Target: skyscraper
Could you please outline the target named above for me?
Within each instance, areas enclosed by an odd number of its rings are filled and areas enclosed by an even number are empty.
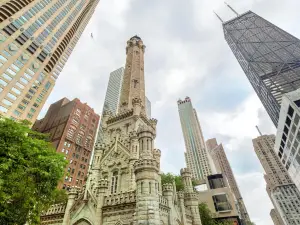
[[[191,99],[188,97],[186,97],[185,100],[179,100],[177,101],[182,130],[184,138],[186,150],[185,154],[185,158],[187,166],[191,171],[193,176],[195,179],[204,180],[207,176],[211,174],[211,169],[209,164],[207,152],[204,139],[199,121],[195,110],[192,105]]]
[[[206,141],[206,143],[207,149],[213,161],[218,172],[221,173],[226,176],[229,186],[235,197],[238,204],[239,209],[243,223],[246,224],[246,222],[250,222],[249,214],[248,213],[241,194],[234,175],[227,157],[222,144],[217,144],[217,142],[215,138]]]
[[[119,107],[120,99],[120,94],[122,86],[123,79],[124,73],[124,68],[122,67],[110,73],[109,81],[108,84],[104,101],[103,109],[102,112],[106,111],[107,112],[111,113],[112,115],[116,115],[118,111]],[[100,121],[100,123],[98,133],[97,141],[102,142],[103,136],[102,122],[103,114],[100,120]]]
[[[150,120],[151,116],[151,103],[149,99],[148,99],[146,95],[146,101],[145,99],[146,103],[146,112],[147,118],[149,118]]]
[[[253,12],[249,11],[240,15],[233,19],[223,23],[223,27],[225,38],[238,61],[269,115],[275,126],[277,127],[279,116],[281,100],[283,94],[300,88],[300,40],[271,23]]]
[[[44,118],[35,122],[33,129],[43,133],[49,133],[51,141],[59,153],[65,154],[65,159],[69,160],[69,165],[66,166],[64,180],[59,184],[59,188],[68,189],[73,186],[76,186],[82,188],[85,183],[85,179],[87,174],[94,144],[99,121],[99,115],[96,114],[93,109],[86,104],[82,103],[78,98],[71,101],[67,98],[63,98],[50,106]]]
[[[0,114],[13,119],[25,119],[34,122],[55,84],[56,80],[90,19],[99,1],[100,0],[84,0],[80,1],[72,0],[38,0],[12,1],[1,1],[0,6],[0,20],[1,24],[0,39]]]
[[[300,193],[296,186],[292,181],[284,167],[281,162],[274,149],[275,139],[275,135],[263,135],[254,139],[253,138],[253,143],[254,149],[265,171],[265,179],[267,183],[267,191],[275,208],[280,216],[285,225],[294,224],[299,224],[300,218],[300,203]]]
[[[122,86],[123,79],[124,73],[124,68],[122,67],[110,73],[110,76],[106,93],[105,97],[103,111],[105,111],[104,107],[105,108],[106,106],[108,108],[106,109],[112,113],[112,115],[116,115],[118,111],[119,107],[120,99],[120,94]]]

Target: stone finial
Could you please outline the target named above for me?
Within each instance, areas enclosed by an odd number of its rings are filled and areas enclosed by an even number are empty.
[[[95,145],[95,151],[97,151],[101,150],[101,143],[99,142],[98,141]]]
[[[142,104],[142,100],[139,98],[133,98],[132,100],[132,104],[133,106],[137,105],[141,105]]]
[[[151,121],[150,122],[153,127],[156,127],[158,121],[156,121],[158,120],[153,118],[149,120]]]
[[[161,156],[161,150],[159,149],[154,149],[153,153],[155,157],[156,158],[160,158]]]
[[[137,138],[137,132],[134,130],[129,133],[129,137],[132,139]]]
[[[178,194],[178,198],[180,199],[184,199],[184,192],[182,191],[180,191],[176,194]]]
[[[173,185],[171,183],[167,183],[165,184],[164,184],[162,188],[163,192],[173,192]]]

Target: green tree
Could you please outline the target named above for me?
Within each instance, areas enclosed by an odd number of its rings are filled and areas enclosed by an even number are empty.
[[[62,199],[63,194],[56,190],[59,180],[62,178],[67,161],[65,160],[63,155],[57,153],[51,144],[47,140],[47,136],[31,130],[28,126],[28,122],[24,121],[19,123],[13,121],[9,119],[0,118],[0,224],[5,224],[22,225],[26,223],[31,224],[40,224],[39,218],[41,211],[46,209],[49,205],[59,199]]]
[[[200,203],[199,206],[199,211],[202,224],[203,225],[232,225],[232,222],[226,221],[218,221],[213,218],[213,215],[206,204],[204,203]]]
[[[178,175],[176,175],[169,173],[162,173],[161,176],[161,181],[162,185],[168,183],[174,184],[173,183],[173,181],[175,181],[176,189],[177,191],[181,191],[184,190],[184,186],[183,184],[182,177]]]

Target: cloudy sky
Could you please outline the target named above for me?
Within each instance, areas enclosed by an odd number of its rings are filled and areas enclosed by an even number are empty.
[[[124,65],[126,40],[137,33],[147,45],[145,59],[146,92],[148,97],[152,102],[152,116],[159,121],[156,145],[162,152],[162,171],[167,172],[179,173],[179,169],[185,166],[183,154],[185,150],[177,108],[177,100],[186,96],[191,97],[194,106],[197,110],[204,134],[206,139],[216,137],[218,141],[222,142],[234,172],[251,218],[258,225],[269,225],[273,224],[269,215],[272,206],[265,190],[265,182],[263,178],[263,170],[253,150],[251,139],[259,136],[254,126],[258,124],[264,134],[274,133],[275,129],[224,39],[220,22],[211,11],[216,10],[225,21],[235,16],[224,4],[222,0],[101,0],[93,17],[58,80],[56,85],[41,114],[42,117],[49,105],[63,97],[72,99],[76,97],[92,106],[97,112],[101,113],[105,93],[110,72]],[[228,0],[231,5],[240,13],[251,10],[298,37],[300,33],[298,22],[300,18],[298,11],[300,4],[300,0]],[[94,40],[89,36],[93,32]]]

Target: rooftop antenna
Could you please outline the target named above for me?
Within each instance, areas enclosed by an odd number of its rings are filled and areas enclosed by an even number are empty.
[[[256,126],[257,131],[259,132],[260,136],[262,136],[262,134],[258,126]]]
[[[214,13],[222,23],[224,22],[220,16],[214,11],[213,10]]]
[[[228,3],[224,2],[225,4],[225,6],[226,4],[228,8],[232,10],[230,11],[232,11],[237,15],[235,16],[239,16],[239,13],[238,15],[237,11],[234,10]]]

